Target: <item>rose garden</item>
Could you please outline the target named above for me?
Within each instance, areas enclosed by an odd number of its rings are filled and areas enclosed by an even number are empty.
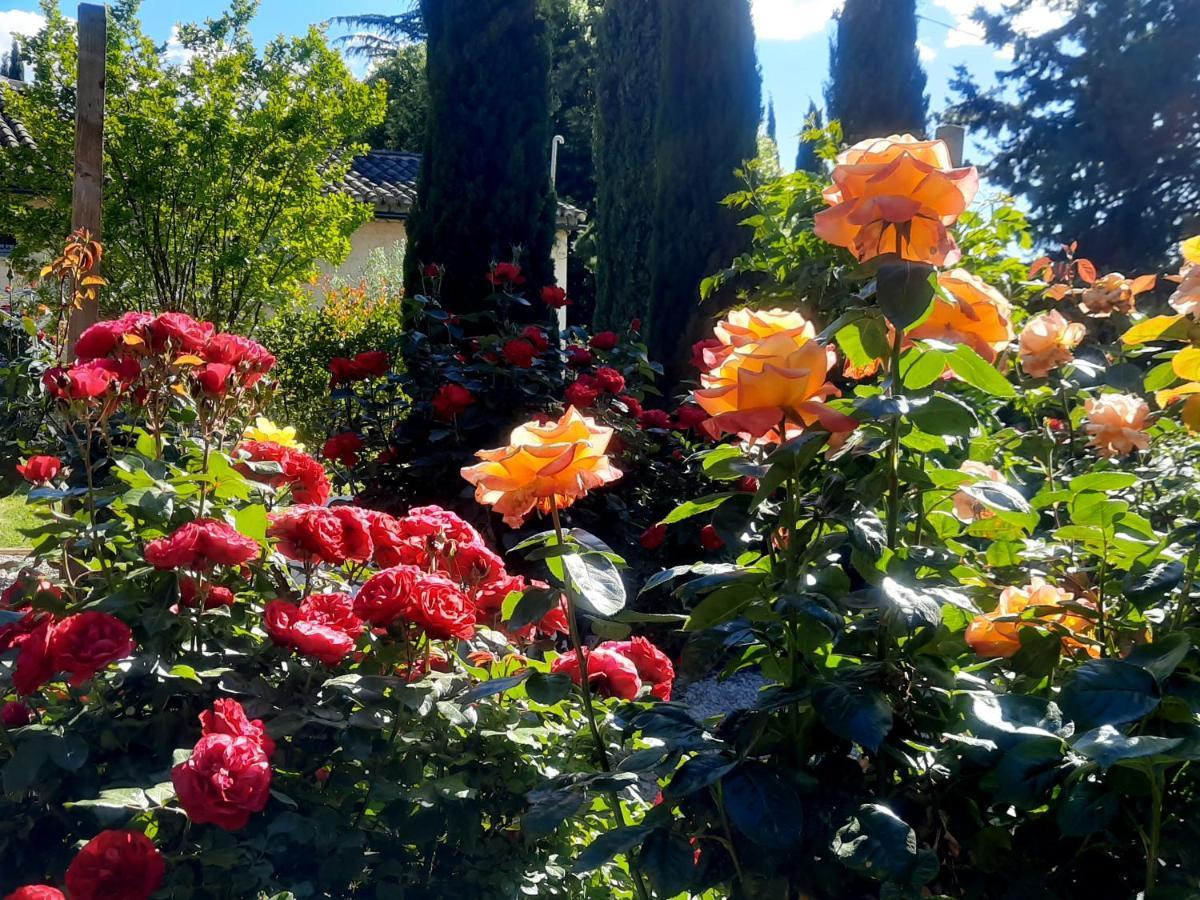
[[[749,248],[700,286],[707,318],[686,364],[654,359],[640,317],[604,331],[569,322],[570,290],[538,276],[519,251],[471,275],[487,285],[484,305],[461,312],[444,291],[453,267],[429,254],[410,288],[378,306],[353,286],[325,297],[321,327],[228,328],[177,309],[126,304],[103,276],[106,245],[83,230],[63,235],[33,290],[12,294],[2,322],[14,464],[31,518],[28,553],[0,595],[0,891],[8,900],[196,898],[1051,898],[1193,898],[1200,883],[1200,499],[1200,236],[1175,245],[1171,269],[1124,273],[1099,270],[1074,243],[1038,258],[1024,214],[941,141],[883,134],[840,147],[836,129],[819,135],[827,170],[767,176],[751,165],[731,198]],[[752,684],[749,694],[716,710],[697,701],[697,684]],[[68,322],[90,301],[106,312],[73,339]],[[321,343],[329,324],[372,323],[341,344]]]

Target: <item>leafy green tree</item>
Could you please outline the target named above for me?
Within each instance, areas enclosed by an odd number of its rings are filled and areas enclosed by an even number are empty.
[[[529,283],[535,287],[550,283],[554,201],[549,182],[550,128],[550,46],[538,0],[422,0],[421,9],[428,36],[427,77],[431,104],[417,198],[410,220],[406,275],[411,286],[419,286],[421,266],[432,263],[445,265],[442,293],[450,308],[458,312],[479,308],[491,291],[486,277],[492,262],[519,256]]]
[[[317,30],[270,42],[259,55],[248,30],[258,4],[236,0],[228,12],[203,24],[180,28],[180,40],[191,55],[182,65],[167,64],[138,24],[136,4],[119,4],[110,9],[103,211],[104,273],[111,285],[105,296],[127,307],[183,310],[227,327],[254,325],[263,309],[291,295],[316,272],[317,261],[339,262],[349,251],[349,235],[370,216],[369,208],[328,187],[341,177],[355,148],[351,137],[382,116],[382,93],[357,82]],[[59,246],[70,228],[74,138],[72,126],[77,48],[74,23],[63,17],[56,2],[43,0],[46,27],[26,44],[35,77],[25,91],[7,91],[3,101],[34,138],[36,149],[11,149],[0,155],[0,204],[17,242],[14,264],[31,270],[47,250]]]
[[[811,99],[805,120],[805,128],[798,146],[794,169],[800,171],[819,173],[824,170],[822,160],[818,152],[818,144],[817,135],[824,129],[823,114]]]
[[[927,115],[926,76],[919,59],[915,0],[847,0],[837,19],[837,32],[830,48],[830,81],[826,88],[826,103],[831,118],[840,120],[846,140],[851,143],[867,138],[905,132],[919,134],[924,133]]]
[[[594,321],[597,329],[617,327],[647,312],[650,294],[649,244],[654,220],[655,125],[660,74],[660,0],[608,0],[596,25],[597,66],[596,73],[595,158],[597,184],[595,226],[597,288]]]
[[[566,142],[559,148],[556,187],[558,194],[578,206],[589,209],[593,204],[596,190],[593,154],[593,135],[596,105],[595,86],[597,58],[593,30],[604,0],[546,0],[545,12],[551,45],[551,118],[552,134],[562,134]]]
[[[652,356],[670,363],[683,357],[684,342],[696,336],[690,322],[702,322],[698,284],[739,252],[746,241],[735,215],[720,202],[740,184],[734,172],[746,161],[756,158],[761,96],[750,10],[747,0],[694,0],[687,4],[665,2],[662,13],[661,89],[655,129],[656,157],[655,202],[650,257],[651,274],[648,343]]]
[[[387,110],[383,122],[369,131],[364,138],[371,146],[377,148],[420,152],[423,148],[429,100],[425,75],[426,59],[426,47],[424,43],[412,43],[397,47],[393,52],[377,61],[367,79],[367,84],[383,84],[387,94]]]
[[[957,121],[983,132],[995,142],[996,152],[987,170],[990,179],[1027,198],[1036,230],[1044,241],[1079,242],[1079,252],[1107,269],[1142,270],[1164,263],[1174,241],[1195,232],[1200,223],[1200,18],[1191,0],[1100,0],[1063,6],[1069,16],[1061,26],[1038,36],[1020,33],[1016,18],[1031,5],[1023,0],[999,14],[981,17],[991,44],[1013,47],[1012,66],[1000,74],[998,88],[984,93],[961,69],[954,85],[962,97],[951,113]]]

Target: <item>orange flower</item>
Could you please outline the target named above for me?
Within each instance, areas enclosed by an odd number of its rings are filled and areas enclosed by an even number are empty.
[[[982,519],[993,517],[996,513],[960,489],[953,497],[954,514],[961,522],[971,522]],[[959,467],[959,471],[974,476],[975,482],[984,481],[999,483],[1005,483],[1005,478],[998,470],[984,463],[972,460],[967,460]]]
[[[484,462],[461,469],[462,476],[476,487],[475,498],[478,503],[492,505],[510,527],[519,527],[529,513],[535,509],[547,514],[555,503],[560,508],[568,507],[590,490],[619,479],[622,473],[614,467],[606,453],[614,429],[596,425],[593,419],[582,416],[573,406],[557,421],[541,425],[533,421],[514,429],[508,446],[493,450],[481,450],[475,455]]]
[[[781,332],[793,333],[803,341],[814,339],[816,334],[814,325],[797,311],[778,308],[763,310],[742,308],[729,311],[724,319],[715,326],[714,333],[724,346],[736,347],[757,341]]]
[[[1020,335],[1019,348],[1021,364],[1027,374],[1034,377],[1046,377],[1051,370],[1073,360],[1072,350],[1083,340],[1086,330],[1082,324],[1070,322],[1056,310],[1035,316],[1028,320]]]
[[[1179,285],[1169,299],[1170,305],[1180,314],[1193,316],[1200,315],[1200,234],[1181,243],[1180,249],[1184,262],[1178,277]]]
[[[725,433],[742,435],[747,439],[777,441],[787,437],[778,433],[778,428],[785,420],[792,425],[811,425],[816,422],[831,432],[847,433],[857,427],[855,420],[836,412],[821,402],[837,390],[826,381],[832,360],[825,346],[794,330],[777,332],[763,339],[732,348],[710,372],[701,377],[701,388],[694,392],[695,400],[712,417],[701,425],[713,438]]]
[[[1144,429],[1150,412],[1148,404],[1137,395],[1123,394],[1106,394],[1095,400],[1088,400],[1085,405],[1087,416],[1085,429],[1091,437],[1091,442],[1102,456],[1109,457],[1131,453],[1134,449],[1145,450],[1149,445],[1149,438]]]
[[[1133,312],[1137,295],[1153,288],[1157,278],[1152,275],[1129,279],[1119,272],[1105,274],[1082,292],[1079,307],[1081,312],[1098,318],[1109,317],[1115,312],[1127,315]]]
[[[974,167],[953,168],[947,146],[941,141],[920,141],[908,134],[860,142],[839,156],[833,174],[833,185],[825,190],[824,198],[831,208],[817,213],[814,224],[816,235],[833,244],[846,247],[861,261],[883,254],[898,254],[901,258],[938,265],[953,264],[962,254],[947,230],[968,206],[978,189],[979,177]]]
[[[914,339],[933,339],[951,343],[968,345],[987,361],[992,362],[1014,337],[1010,319],[1010,304],[1004,296],[977,277],[961,268],[938,274],[938,283],[957,302],[947,302],[939,298],[935,299],[930,314],[907,334]]]
[[[1077,611],[1065,610],[1060,613],[1043,613],[1018,621],[996,621],[1003,617],[1020,615],[1027,609],[1042,609],[1058,607],[1072,602],[1078,605],[1088,605],[1069,592],[1048,583],[1036,575],[1025,588],[1009,587],[1002,590],[996,610],[972,619],[965,636],[967,642],[980,657],[1011,657],[1020,650],[1019,632],[1021,628],[1054,624],[1068,632],[1062,639],[1062,649],[1070,651],[1084,649],[1089,656],[1099,657],[1098,647],[1085,644],[1074,637],[1090,635],[1095,623]]]

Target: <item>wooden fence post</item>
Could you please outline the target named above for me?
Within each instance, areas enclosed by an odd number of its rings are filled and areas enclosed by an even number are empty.
[[[106,6],[81,2],[78,7],[78,42],[75,159],[72,199],[72,230],[87,229],[93,239],[100,240],[103,178],[103,138],[106,77],[105,71],[107,35]],[[64,350],[68,355],[81,332],[98,319],[98,300],[83,302],[82,308],[71,310],[67,331],[68,343]]]

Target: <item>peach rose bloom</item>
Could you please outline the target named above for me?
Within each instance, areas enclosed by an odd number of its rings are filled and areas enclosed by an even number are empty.
[[[1134,311],[1137,295],[1153,287],[1154,282],[1153,278],[1130,279],[1118,272],[1103,275],[1081,293],[1080,312],[1099,318],[1109,317],[1115,312],[1128,315]]]
[[[979,656],[987,658],[999,657],[1008,658],[1020,651],[1019,632],[1021,628],[1041,625],[1056,624],[1070,633],[1062,637],[1062,648],[1067,651],[1084,650],[1089,656],[1099,657],[1099,647],[1087,645],[1071,636],[1089,636],[1095,627],[1091,619],[1075,611],[1065,610],[1061,613],[1044,613],[1022,621],[996,621],[1002,617],[1019,615],[1029,608],[1054,608],[1073,601],[1076,605],[1088,605],[1069,592],[1048,583],[1042,577],[1036,576],[1023,588],[1011,586],[1002,590],[996,610],[972,619],[965,634],[966,641]]]
[[[1149,436],[1144,431],[1150,411],[1148,404],[1138,396],[1126,394],[1106,394],[1097,399],[1089,399],[1084,406],[1087,414],[1085,429],[1090,436],[1090,441],[1102,456],[1111,457],[1132,453],[1135,449],[1144,450],[1149,447]]]
[[[817,423],[833,433],[848,433],[856,427],[856,421],[835,411],[821,402],[837,391],[826,379],[833,360],[825,346],[794,331],[782,331],[760,340],[733,347],[714,369],[701,377],[701,388],[694,392],[695,401],[712,417],[701,426],[714,438],[723,433],[740,435],[749,440],[779,440],[778,427],[783,423],[808,426]]]
[[[542,425],[532,422],[513,429],[508,446],[493,450],[481,450],[476,455],[483,462],[461,469],[462,476],[475,487],[475,501],[493,507],[511,527],[519,527],[531,511],[550,512],[554,504],[565,509],[589,491],[619,479],[622,473],[614,467],[606,453],[614,429],[600,426],[571,407],[558,421]]]
[[[814,232],[825,241],[848,248],[860,262],[884,254],[896,254],[905,259],[937,265],[953,265],[962,254],[947,230],[970,204],[980,185],[975,167],[952,168],[948,147],[941,141],[921,141],[908,134],[862,141],[838,156],[833,174],[833,185],[822,193],[830,208],[816,214]]]
[[[959,489],[953,497],[954,516],[964,523],[993,517],[996,513],[963,491]],[[986,481],[997,483],[1005,483],[1006,479],[998,470],[984,463],[968,459],[959,467],[959,471],[974,476],[975,482]]]
[[[957,302],[949,302],[937,297],[927,318],[906,334],[913,339],[933,339],[955,344],[967,344],[988,362],[993,362],[997,356],[1011,341],[1014,335],[1010,319],[1011,307],[1006,298],[990,285],[963,269],[955,269],[938,274],[938,284]]]
[[[1028,320],[1019,337],[1019,352],[1022,367],[1027,374],[1034,377],[1045,377],[1052,370],[1074,359],[1072,350],[1079,345],[1085,336],[1086,330],[1082,323],[1071,323],[1057,310],[1035,316]]]
[[[805,340],[812,340],[816,335],[815,326],[797,311],[778,308],[767,310],[758,310],[747,308],[738,308],[730,311],[714,328],[714,334],[724,345],[734,347],[760,340],[780,332],[794,333]]]
[[[1178,286],[1169,299],[1170,305],[1180,314],[1200,317],[1200,234],[1181,243],[1180,248],[1184,263],[1180,270]]]

